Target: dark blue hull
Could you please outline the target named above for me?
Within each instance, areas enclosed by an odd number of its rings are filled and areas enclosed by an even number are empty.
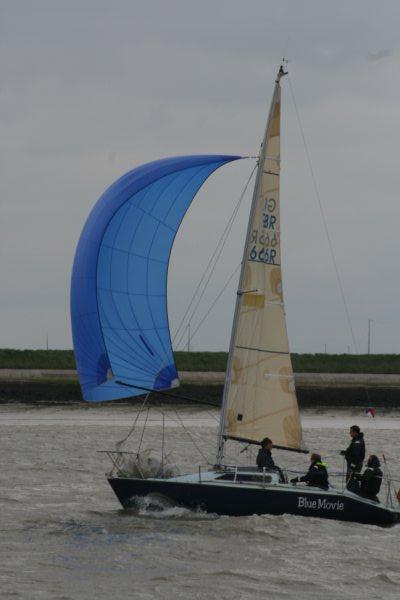
[[[276,515],[289,514],[316,517],[378,525],[392,525],[400,521],[400,512],[352,495],[329,491],[314,491],[298,487],[271,486],[267,487],[234,485],[216,485],[211,482],[197,483],[156,479],[110,478],[108,480],[118,499],[124,508],[129,508],[135,505],[138,498],[154,494],[163,496],[182,506],[192,509],[200,509],[210,513],[232,516],[241,516],[269,514]]]

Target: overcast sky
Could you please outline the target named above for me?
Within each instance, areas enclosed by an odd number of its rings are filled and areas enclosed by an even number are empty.
[[[290,74],[333,244],[359,352],[366,350],[368,319],[372,319],[372,351],[377,352],[400,352],[399,203],[400,78],[399,73],[400,4],[396,1],[304,1],[232,0],[84,1],[0,1],[0,203],[1,298],[0,347],[45,348],[47,334],[51,348],[70,348],[69,288],[72,263],[77,241],[88,213],[105,188],[126,171],[142,163],[169,155],[205,153],[257,154],[277,70],[282,55],[288,56]],[[284,287],[291,349],[300,352],[343,352],[354,349],[304,151],[288,82],[283,80],[282,190]],[[255,163],[248,159],[223,168],[209,180],[192,205],[176,240],[170,272],[169,299],[173,331]],[[192,331],[240,261],[250,199],[247,195],[223,255],[192,326]],[[194,349],[227,349],[229,339],[237,278],[233,281],[192,341]]]

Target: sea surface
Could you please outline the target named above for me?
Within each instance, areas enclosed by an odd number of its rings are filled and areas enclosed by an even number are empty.
[[[34,408],[21,405],[2,405],[0,409],[0,596],[2,600],[27,599],[31,600],[186,599],[232,600],[263,599],[398,599],[400,595],[400,526],[388,528],[285,515],[281,516],[220,517],[166,505],[155,510],[144,503],[138,511],[122,511],[104,476],[110,466],[107,455],[96,451],[116,448],[114,443],[127,436],[138,410],[127,406]],[[126,450],[160,448],[163,440],[166,451],[184,474],[214,460],[218,411],[169,406],[142,413],[132,434],[126,443]],[[304,438],[309,448],[322,453],[332,472],[341,470],[343,460],[337,453],[349,443],[348,427],[356,422],[365,431],[368,452],[386,455],[393,477],[400,479],[400,414],[392,412],[369,419],[357,409],[338,413],[326,410],[303,413]],[[284,467],[306,468],[307,456],[275,450],[275,460]],[[239,453],[243,446],[231,443],[229,461],[254,462],[254,450]]]

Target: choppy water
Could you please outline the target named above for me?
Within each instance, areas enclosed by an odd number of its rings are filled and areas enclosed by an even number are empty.
[[[157,513],[142,508],[138,513],[123,512],[102,474],[108,469],[107,458],[95,450],[110,448],[126,434],[133,419],[133,409],[128,407],[84,409],[49,409],[3,406],[0,410],[0,515],[0,595],[2,599],[59,600],[127,598],[150,599],[294,599],[400,598],[400,526],[386,529],[370,526],[291,516],[220,517],[195,513],[174,506]],[[341,467],[341,459],[335,453],[348,443],[347,428],[357,422],[365,429],[369,452],[384,451],[398,479],[400,460],[400,416],[393,414],[371,421],[355,412],[334,417],[331,413],[307,413],[303,419],[308,447],[334,457],[327,459],[333,469]],[[185,471],[199,463],[198,449],[212,461],[215,446],[216,412],[179,408],[179,415],[170,408],[166,410],[166,448]],[[151,412],[143,446],[157,447],[161,437],[160,416]],[[282,466],[295,462],[299,466],[307,464],[307,457],[276,452],[275,457]],[[192,444],[186,431],[194,435],[198,450]],[[253,458],[242,454],[239,458],[246,463]],[[232,460],[236,459],[237,445],[232,451]],[[187,430],[177,426],[181,418]]]

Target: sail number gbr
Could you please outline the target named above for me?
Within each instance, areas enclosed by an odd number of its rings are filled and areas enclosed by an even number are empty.
[[[276,206],[276,201],[272,198],[265,198],[262,212],[260,216],[262,220],[262,227],[259,229],[255,227],[252,231],[249,244],[249,253],[248,258],[252,261],[262,262],[268,264],[276,264],[275,261],[277,254],[278,237],[276,229],[277,223],[277,217],[274,213]]]

